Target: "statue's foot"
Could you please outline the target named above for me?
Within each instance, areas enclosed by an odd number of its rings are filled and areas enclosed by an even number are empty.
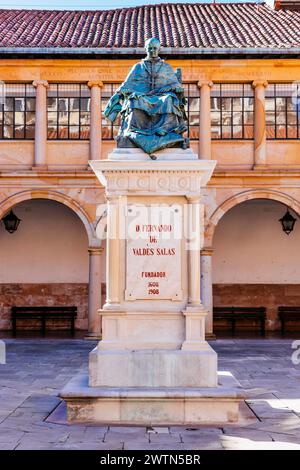
[[[182,147],[182,149],[186,149],[190,147],[190,140],[187,138],[186,137],[182,143],[181,149]]]
[[[152,160],[156,160],[157,158],[157,156],[153,154],[149,154],[149,156]]]

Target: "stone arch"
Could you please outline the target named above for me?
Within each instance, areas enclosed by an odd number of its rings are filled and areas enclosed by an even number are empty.
[[[100,240],[100,244],[101,243],[105,241],[107,236],[107,204],[106,203],[102,204],[98,204],[96,212],[97,220],[95,229],[97,238]]]
[[[3,200],[0,204],[0,219],[12,208],[23,201],[35,199],[39,199],[52,200],[62,204],[70,208],[80,219],[84,225],[88,236],[89,246],[94,247],[98,247],[101,245],[101,241],[96,236],[93,223],[83,207],[76,201],[70,197],[62,193],[51,190],[26,190],[19,192],[12,195]]]
[[[231,209],[235,206],[241,203],[249,200],[258,199],[268,199],[276,201],[281,203],[289,207],[294,211],[300,216],[300,203],[292,197],[287,194],[274,190],[263,190],[260,189],[256,190],[247,190],[237,194],[231,197],[226,200],[214,211],[207,224],[205,232],[205,247],[212,247],[213,243],[213,239],[216,227],[223,216]]]

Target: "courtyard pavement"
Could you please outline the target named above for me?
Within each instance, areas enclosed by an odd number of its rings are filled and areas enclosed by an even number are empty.
[[[293,339],[224,339],[211,342],[212,347],[219,353],[219,370],[227,370],[232,372],[249,394],[247,404],[254,414],[253,418],[243,424],[220,427],[197,427],[193,428],[180,426],[155,428],[56,424],[47,421],[47,417],[60,403],[58,395],[63,386],[78,372],[87,371],[88,352],[94,347],[95,343],[78,339],[5,339],[7,352],[6,365],[0,364],[0,449],[44,449],[133,450],[138,449],[153,450],[176,449],[180,450],[257,449],[300,449],[300,365],[293,364],[291,356],[294,351],[292,347]]]

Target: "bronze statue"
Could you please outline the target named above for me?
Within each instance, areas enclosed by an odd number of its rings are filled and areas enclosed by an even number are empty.
[[[160,43],[158,39],[152,38],[146,41],[145,46],[147,57],[133,66],[124,82],[116,91],[108,103],[104,111],[104,115],[113,122],[121,112],[121,125],[117,140],[119,148],[130,147],[138,147],[142,149],[148,154],[169,147],[175,147],[188,148],[188,139],[184,138],[183,134],[187,129],[187,119],[184,107],[185,103],[184,92],[181,82],[180,69],[175,73],[170,65],[159,57]]]

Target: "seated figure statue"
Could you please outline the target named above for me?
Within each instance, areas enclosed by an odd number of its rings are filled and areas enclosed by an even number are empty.
[[[139,147],[151,156],[151,153],[168,147],[175,147],[188,148],[188,139],[184,138],[183,134],[187,129],[187,119],[184,108],[185,101],[183,88],[181,83],[180,70],[176,74],[170,65],[159,57],[160,43],[158,39],[152,38],[145,42],[146,58],[133,66],[124,82],[116,91],[108,103],[104,111],[104,116],[113,122],[121,112],[121,127],[117,137],[118,147]]]

